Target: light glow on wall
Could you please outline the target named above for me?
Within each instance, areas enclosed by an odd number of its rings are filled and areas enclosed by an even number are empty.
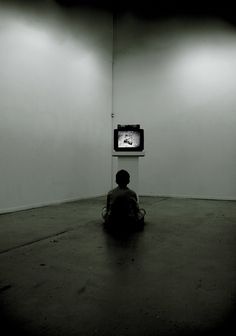
[[[174,86],[178,93],[188,102],[188,99],[194,103],[194,96],[196,100],[207,101],[220,99],[230,94],[231,96],[235,89],[236,67],[232,67],[236,58],[236,43],[232,44],[220,43],[217,45],[211,45],[210,39],[208,44],[196,44],[183,47],[173,61],[171,69]]]

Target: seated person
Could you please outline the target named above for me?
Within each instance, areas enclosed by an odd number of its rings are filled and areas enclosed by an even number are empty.
[[[116,182],[118,185],[118,187],[110,191],[107,196],[107,206],[103,210],[102,216],[105,222],[105,226],[110,229],[114,228],[119,229],[142,229],[144,225],[144,217],[146,213],[144,209],[140,209],[138,204],[137,197],[136,193],[132,190],[127,187],[130,181],[130,176],[128,172],[124,170],[119,170],[116,175]]]

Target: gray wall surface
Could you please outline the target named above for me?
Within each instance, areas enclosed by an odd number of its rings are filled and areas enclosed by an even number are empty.
[[[141,20],[127,14],[118,18],[114,34],[115,38],[114,81],[114,124],[141,124],[145,131],[145,158],[140,158],[140,195],[156,195],[179,196],[224,199],[236,199],[236,45],[236,28],[223,21],[214,19],[163,19],[158,22]]]
[[[145,158],[140,158],[139,177],[139,194],[212,198],[221,199],[236,199],[236,28],[221,20],[205,19],[165,19],[144,21],[127,14],[119,17],[113,32],[112,15],[104,10],[73,7],[62,7],[53,0],[46,0],[42,2],[9,0],[0,0],[0,212],[4,212],[106,194],[117,170],[117,158],[111,159],[112,139],[111,112],[114,112],[113,127],[120,123],[125,124],[140,123],[145,130]]]
[[[27,1],[29,2],[0,1],[0,199],[0,212],[9,211],[69,200],[95,196],[105,194],[110,186],[111,164],[111,128],[110,123],[112,79],[112,15],[107,12],[83,8],[64,8],[49,0],[41,2]]]

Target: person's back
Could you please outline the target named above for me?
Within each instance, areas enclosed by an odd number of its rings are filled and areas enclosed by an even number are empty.
[[[127,185],[130,181],[130,177],[128,172],[124,170],[120,170],[116,176],[116,180],[118,187],[110,191],[107,196],[107,203],[106,212],[103,217],[105,221],[105,224],[111,227],[122,228],[126,228],[129,226],[135,226],[139,227],[144,225],[144,220],[145,210],[140,211],[137,200],[137,196],[135,192],[127,187]]]
[[[127,187],[126,188],[122,188],[118,186],[118,187],[111,191],[108,195],[108,200],[109,204],[108,206],[109,212],[114,218],[121,219],[127,219],[132,218],[137,215],[138,210],[137,199],[136,193]]]

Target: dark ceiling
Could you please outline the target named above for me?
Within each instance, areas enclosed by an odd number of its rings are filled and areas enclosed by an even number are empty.
[[[145,0],[141,1],[137,0],[119,0],[115,1],[101,0],[54,0],[62,5],[66,6],[87,5],[89,6],[104,7],[121,10],[130,9],[136,11],[144,10],[155,11],[155,12],[159,11],[184,12],[182,11],[191,12],[211,12],[209,11],[218,12],[232,12],[233,6],[232,2],[227,0],[223,1],[202,0],[194,1],[188,0],[190,1],[182,0],[177,1],[151,0]]]
[[[145,0],[141,1],[137,0],[119,0],[115,1],[101,0],[54,0],[62,6],[68,7],[79,6],[86,6],[106,9],[114,13],[119,14],[128,11],[140,16],[147,18],[157,18],[169,16],[203,16],[220,17],[229,21],[235,24],[236,22],[236,11],[234,10],[232,2],[227,0],[223,1],[201,0],[196,1],[186,0],[173,1],[169,0]]]

